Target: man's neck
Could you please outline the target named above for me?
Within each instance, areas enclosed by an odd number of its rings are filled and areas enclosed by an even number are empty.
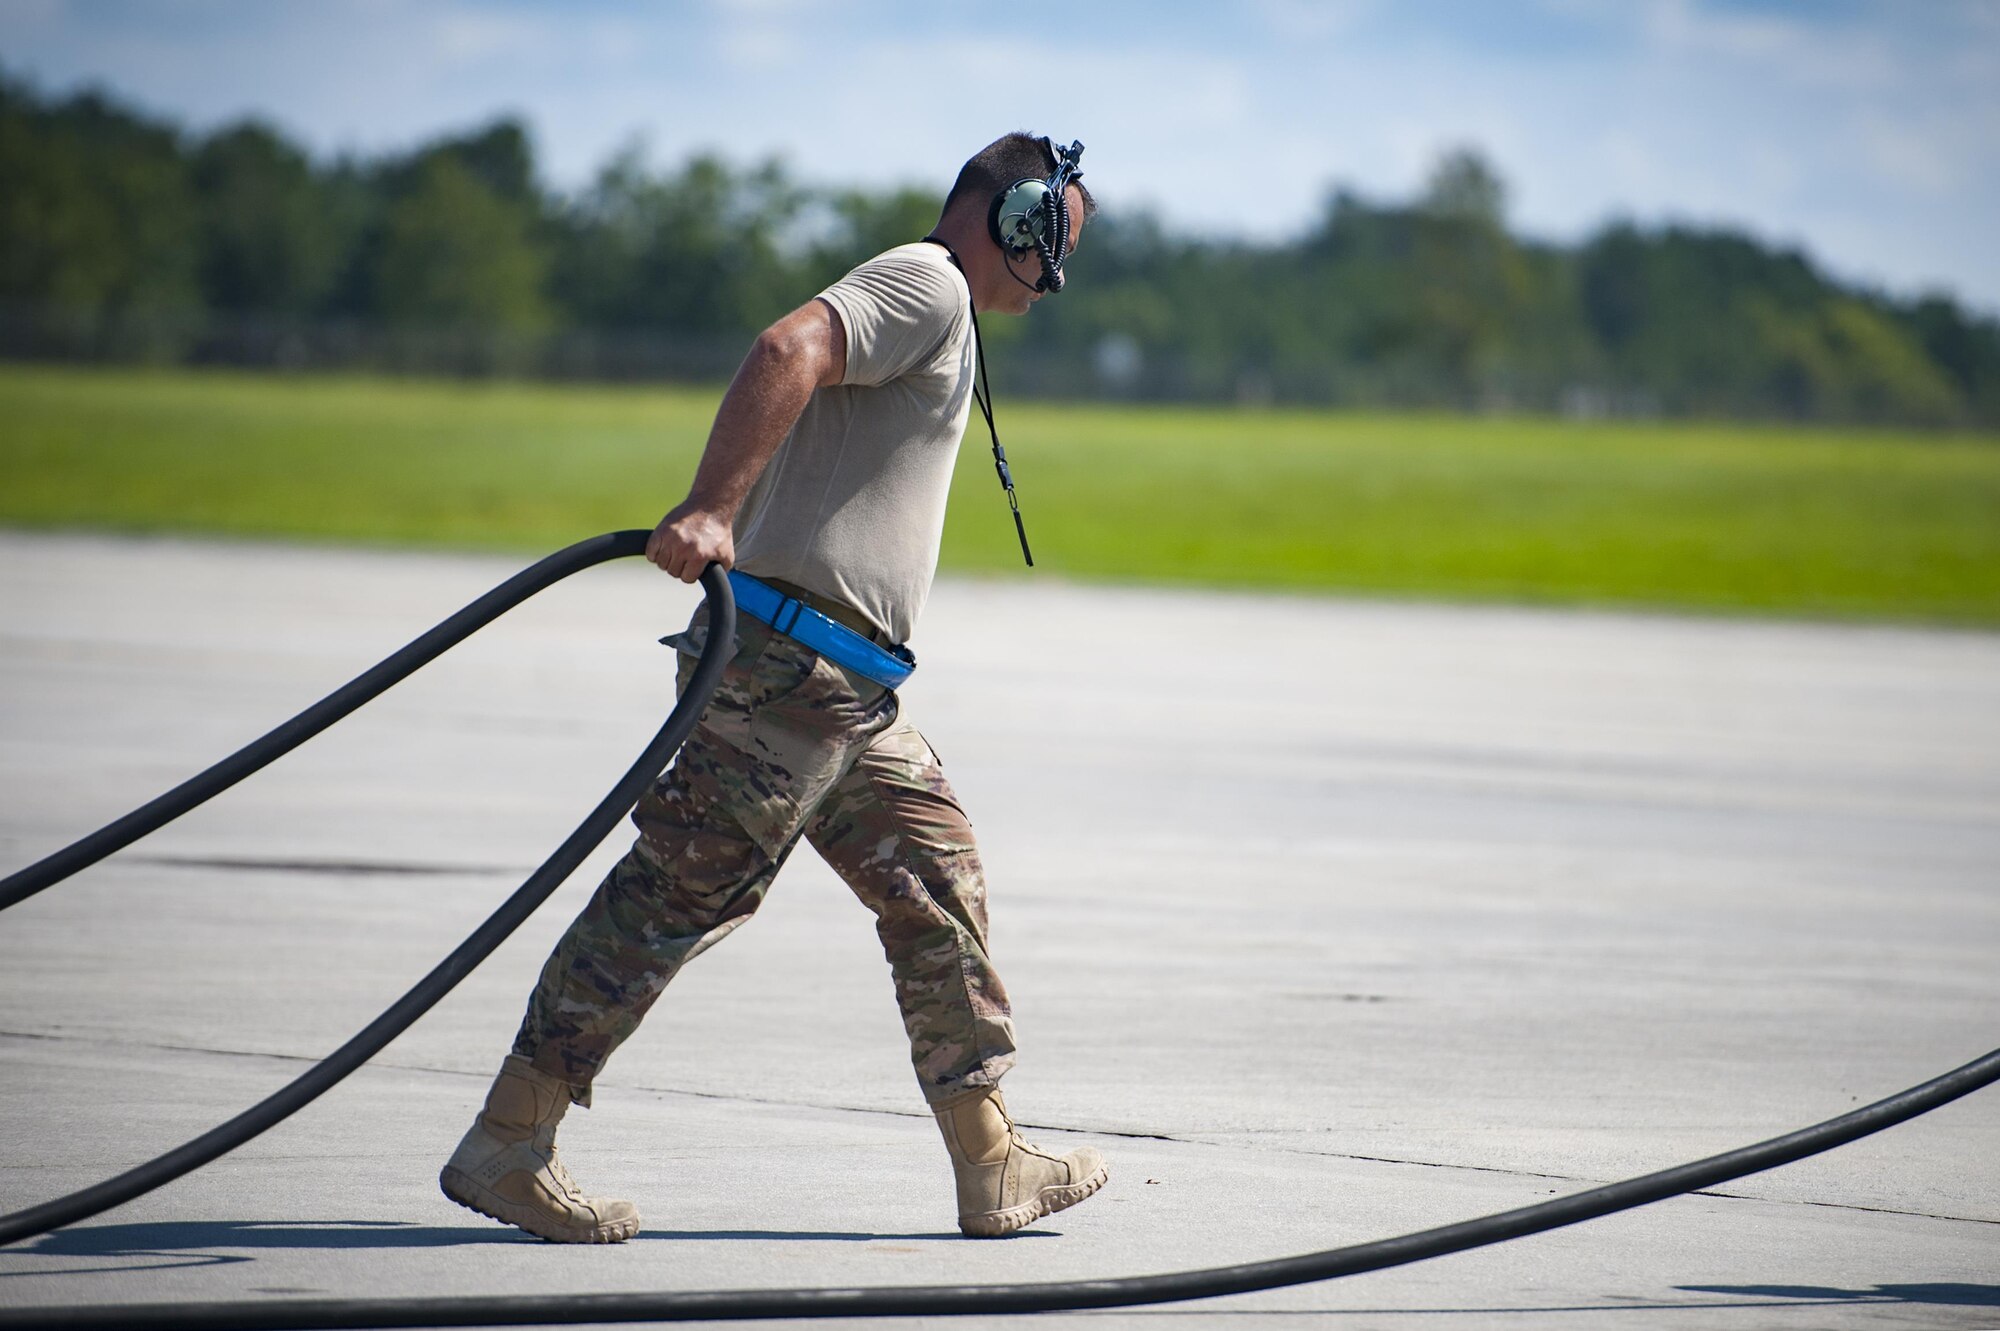
[[[999,286],[1012,280],[1006,271],[999,250],[985,233],[983,218],[975,223],[961,214],[944,218],[927,238],[941,244],[956,258],[970,290],[974,311],[983,311],[992,306]]]

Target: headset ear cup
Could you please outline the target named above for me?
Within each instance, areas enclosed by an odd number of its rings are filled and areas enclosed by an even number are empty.
[[[1011,254],[1021,254],[1033,248],[1037,240],[1046,238],[1049,188],[1045,181],[1030,178],[1017,181],[996,196],[989,211],[989,233],[996,244]]]

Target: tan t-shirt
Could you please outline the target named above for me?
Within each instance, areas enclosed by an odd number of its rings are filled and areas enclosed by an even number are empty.
[[[818,390],[748,495],[735,523],[736,565],[751,575],[784,580],[859,609],[896,643],[909,640],[934,578],[953,467],[969,413],[974,366],[969,289],[941,246],[919,242],[892,249],[855,269],[818,296],[838,312],[845,329],[847,360],[843,383]]]

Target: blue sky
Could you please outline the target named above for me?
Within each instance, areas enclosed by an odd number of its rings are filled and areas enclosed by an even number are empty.
[[[742,161],[778,153],[808,179],[943,185],[968,151],[1008,128],[1084,139],[1090,183],[1107,207],[1152,206],[1183,230],[1273,238],[1308,226],[1335,183],[1381,198],[1408,195],[1444,148],[1478,146],[1510,184],[1510,219],[1528,233],[1571,240],[1614,215],[1729,223],[1805,247],[1835,272],[1905,293],[1943,286],[1990,314],[2000,300],[2000,0],[1491,0],[1281,0],[1076,4],[1050,25],[998,18],[1002,6],[817,0],[706,0],[653,4],[583,0],[0,0],[0,66],[54,91],[93,81],[198,128],[261,114],[320,151],[395,148],[508,111],[530,123],[550,182],[575,187],[619,147],[637,140],[662,164],[710,148]]]

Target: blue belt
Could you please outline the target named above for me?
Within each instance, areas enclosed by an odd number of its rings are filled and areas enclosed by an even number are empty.
[[[831,661],[889,689],[896,689],[910,677],[916,666],[915,656],[907,646],[883,647],[862,634],[748,574],[732,569],[728,574],[738,609]]]

